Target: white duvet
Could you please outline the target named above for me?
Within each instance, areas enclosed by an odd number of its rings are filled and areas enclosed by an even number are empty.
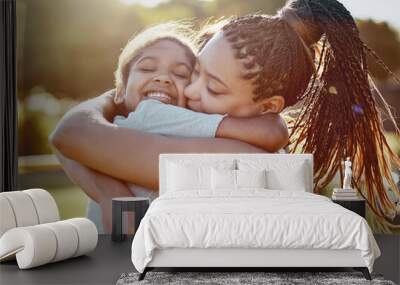
[[[250,189],[231,192],[219,192],[217,198],[214,193],[209,195],[205,192],[189,191],[167,193],[153,201],[141,223],[134,238],[132,246],[132,261],[136,269],[141,273],[152,258],[155,249],[176,248],[259,248],[346,249],[358,249],[371,273],[374,261],[381,254],[372,233],[365,219],[354,213],[334,203],[324,196],[298,191],[282,191],[259,189]]]

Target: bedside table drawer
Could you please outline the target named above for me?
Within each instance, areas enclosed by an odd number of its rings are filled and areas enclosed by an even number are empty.
[[[333,202],[342,206],[343,207],[356,213],[364,218],[365,218],[365,200],[332,200]]]

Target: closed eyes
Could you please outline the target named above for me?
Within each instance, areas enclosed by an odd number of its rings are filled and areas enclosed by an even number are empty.
[[[140,71],[147,72],[153,72],[156,70],[153,68],[145,68],[141,67],[143,68],[139,68]]]
[[[175,73],[175,77],[176,76],[183,79],[187,79],[191,76],[188,74],[183,74]]]
[[[211,93],[211,94],[217,96],[215,95],[220,95],[221,93],[215,91],[209,87],[207,87],[208,92]]]

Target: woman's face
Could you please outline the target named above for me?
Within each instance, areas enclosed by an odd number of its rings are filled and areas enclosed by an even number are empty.
[[[200,112],[211,113],[226,114],[239,117],[246,117],[255,115],[261,113],[261,106],[253,101],[253,86],[250,80],[243,79],[241,75],[243,71],[239,62],[234,57],[234,51],[224,37],[222,31],[212,37],[199,54],[192,76],[192,82],[185,88],[184,93],[187,98],[187,104],[190,109]]]

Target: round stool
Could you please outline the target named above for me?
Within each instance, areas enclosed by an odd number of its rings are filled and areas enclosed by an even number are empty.
[[[122,228],[123,212],[133,212],[135,219],[135,232],[136,232],[142,219],[144,216],[150,204],[150,199],[145,197],[118,197],[112,199],[112,241],[123,241],[127,236],[122,232]]]

